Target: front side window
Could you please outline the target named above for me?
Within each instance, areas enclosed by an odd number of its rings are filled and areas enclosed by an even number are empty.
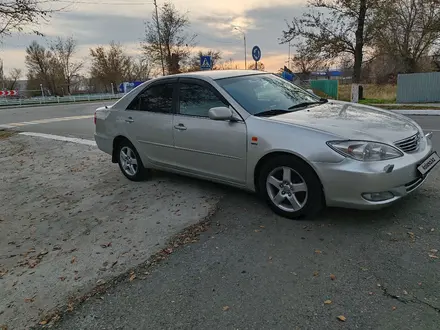
[[[210,89],[204,86],[198,84],[190,83],[180,83],[179,100],[180,114],[184,115],[200,117],[208,117],[208,113],[211,108],[216,107],[229,106],[224,102]]]
[[[141,92],[132,102],[127,109],[132,110],[152,112],[167,113],[172,113],[173,111],[172,107],[173,93],[173,83],[167,83],[165,84],[160,84],[154,85]]]
[[[293,84],[283,79],[272,74],[260,74],[254,75],[243,76],[221,79],[215,81],[250,114],[255,115],[272,110],[295,111],[295,106],[306,104],[318,103],[322,101],[313,95]]]

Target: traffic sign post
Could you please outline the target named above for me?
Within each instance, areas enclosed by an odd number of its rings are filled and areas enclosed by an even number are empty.
[[[255,70],[259,69],[258,68],[258,61],[260,61],[261,57],[261,50],[258,46],[254,46],[252,49],[252,56],[255,62]]]
[[[212,68],[212,57],[210,56],[201,56],[200,59],[200,69],[203,70],[211,70]]]

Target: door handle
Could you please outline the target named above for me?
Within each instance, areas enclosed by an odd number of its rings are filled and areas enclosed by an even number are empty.
[[[175,125],[174,128],[178,130],[186,130],[187,128],[182,124],[177,124],[179,125]]]
[[[128,123],[132,123],[135,121],[131,118],[133,117],[128,117],[128,119],[125,119],[125,122]]]

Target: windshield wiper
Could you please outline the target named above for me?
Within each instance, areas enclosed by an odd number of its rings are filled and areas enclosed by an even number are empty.
[[[291,111],[283,109],[269,109],[271,110],[267,110],[254,114],[254,116],[273,116],[282,114],[286,113],[290,113]]]
[[[303,102],[292,106],[288,108],[290,110],[305,107],[313,105],[322,104],[327,103],[329,101],[326,99],[321,98],[319,102]]]

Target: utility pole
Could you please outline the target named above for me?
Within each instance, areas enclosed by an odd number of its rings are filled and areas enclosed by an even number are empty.
[[[247,68],[247,54],[246,39],[246,35],[244,31],[239,27],[238,26],[234,26],[233,28],[238,31],[243,34],[244,46],[244,50],[245,66],[245,71]]]
[[[163,54],[161,39],[160,28],[159,22],[158,9],[156,0],[154,0],[155,11],[157,30],[159,44],[161,61],[163,76],[165,76],[165,70]]]

